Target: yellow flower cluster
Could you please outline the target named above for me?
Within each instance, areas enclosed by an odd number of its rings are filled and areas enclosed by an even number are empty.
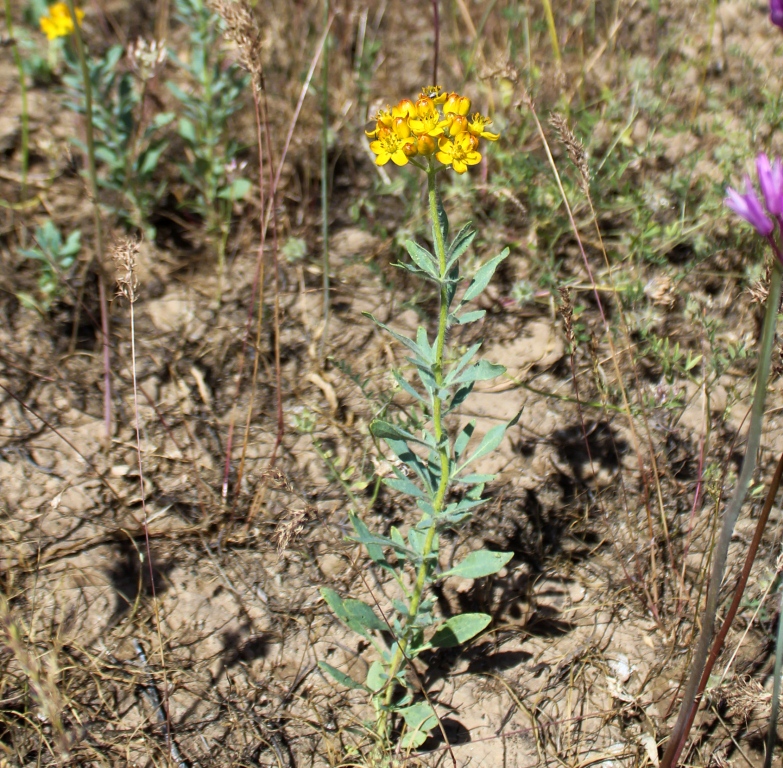
[[[68,6],[65,2],[57,2],[48,8],[48,15],[40,17],[39,21],[40,27],[50,41],[60,37],[68,36],[74,32],[74,24]],[[75,9],[76,18],[80,26],[84,17],[84,11],[80,9]]]
[[[429,86],[424,88],[415,102],[405,98],[395,106],[380,110],[375,118],[376,124],[374,130],[364,132],[373,140],[369,146],[376,157],[376,165],[385,165],[390,160],[400,167],[416,156],[432,157],[461,174],[470,166],[480,162],[479,144],[481,137],[490,141],[496,141],[500,136],[485,130],[492,120],[476,112],[470,116],[470,99],[453,92],[448,94],[438,86]]]

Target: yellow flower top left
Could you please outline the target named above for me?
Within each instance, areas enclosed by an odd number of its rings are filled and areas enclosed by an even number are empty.
[[[39,21],[40,27],[50,41],[60,37],[68,36],[74,32],[74,24],[68,6],[65,2],[58,2],[49,7],[47,15],[40,17]],[[84,17],[84,11],[80,9],[75,9],[76,19],[80,26]]]

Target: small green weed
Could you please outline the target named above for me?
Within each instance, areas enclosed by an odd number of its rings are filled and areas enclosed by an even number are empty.
[[[18,250],[20,255],[39,262],[38,290],[37,295],[21,292],[16,297],[26,306],[34,309],[43,314],[49,310],[56,299],[61,295],[64,284],[81,248],[81,230],[74,230],[64,241],[60,231],[50,219],[41,226],[37,227],[35,233],[36,247]]]

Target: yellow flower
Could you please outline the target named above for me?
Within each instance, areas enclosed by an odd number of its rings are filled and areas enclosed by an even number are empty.
[[[446,166],[450,165],[457,173],[461,174],[465,172],[468,166],[478,164],[481,159],[480,153],[476,151],[470,133],[464,132],[455,137],[453,141],[444,137],[439,140],[439,150],[436,155],[437,159]]]
[[[412,136],[405,120],[401,118],[396,118],[391,129],[379,126],[377,139],[370,143],[370,148],[376,156],[376,165],[383,166],[391,159],[398,167],[408,164],[408,158],[416,154],[416,141]]]
[[[439,105],[444,103],[448,97],[448,95],[439,85],[433,85],[431,86],[424,86],[421,92],[421,96],[429,97],[435,104]]]
[[[409,124],[411,131],[417,136],[428,135],[434,137],[444,134],[444,128],[448,125],[448,121],[441,120],[434,103],[429,97],[423,96],[416,101],[416,108],[418,117],[410,119]]]
[[[39,21],[40,27],[50,41],[60,37],[68,36],[74,32],[74,24],[68,6],[65,2],[58,2],[48,8],[48,15],[40,17]],[[75,9],[75,13],[77,21],[80,26],[84,17],[84,12],[80,9]]]
[[[477,111],[470,120],[467,126],[467,130],[474,136],[484,138],[490,141],[495,141],[499,139],[499,134],[492,133],[485,130],[486,126],[492,123],[491,119],[482,115]]]
[[[451,136],[454,137],[468,130],[468,121],[466,117],[462,115],[450,114],[448,117],[449,131]]]
[[[404,98],[392,110],[393,117],[397,117],[408,118],[416,116],[416,107],[410,99]]]
[[[451,114],[465,116],[469,113],[471,103],[469,98],[460,95],[452,91],[448,96],[443,105],[443,112],[445,116]]]
[[[375,129],[371,131],[365,131],[366,136],[373,138],[378,136],[380,131],[391,129],[393,121],[393,119],[391,107],[387,106],[386,110],[380,109],[375,117],[376,123]]]

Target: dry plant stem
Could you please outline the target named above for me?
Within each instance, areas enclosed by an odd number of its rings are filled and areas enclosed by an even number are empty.
[[[328,73],[329,69],[329,41],[327,36],[324,46],[323,54],[321,106],[322,115],[321,156],[321,203],[323,254],[323,328],[320,345],[319,363],[323,366],[328,336],[330,313],[330,278],[329,238],[328,157],[329,107],[328,95],[329,91]],[[328,28],[330,9],[330,0],[324,0],[324,26]]]
[[[561,54],[559,46],[556,26],[550,0],[542,0],[548,29],[553,51],[557,65],[561,67],[562,61]]]
[[[97,274],[98,278],[104,372],[104,418],[106,434],[106,447],[109,448],[111,437],[111,380],[108,307],[102,262],[103,254],[103,241],[101,216],[98,202],[99,198],[96,167],[93,125],[92,94],[91,84],[81,32],[74,6],[74,0],[66,0],[74,28],[73,35],[76,45],[85,92],[86,138],[89,174],[93,207],[96,245],[96,252],[93,258],[97,258],[98,266]]]
[[[447,289],[445,283],[440,290],[440,306],[438,328],[435,349],[435,371],[436,389],[433,395],[433,431],[439,447],[441,470],[440,481],[433,504],[433,514],[422,550],[422,562],[419,567],[402,636],[398,640],[389,670],[385,701],[386,708],[392,704],[395,688],[395,679],[403,664],[412,628],[422,597],[429,565],[428,561],[431,553],[436,532],[437,519],[443,508],[449,480],[449,448],[448,441],[441,442],[443,430],[442,405],[437,393],[443,382],[443,365],[448,313]],[[427,169],[429,206],[441,278],[446,278],[446,253],[444,239],[438,215],[438,195],[436,170],[430,157]],[[387,709],[379,712],[377,733],[386,742],[388,735]]]
[[[525,102],[529,107],[534,120],[562,199],[566,208],[572,230],[577,241],[585,268],[591,284],[610,348],[617,381],[623,400],[623,406],[632,436],[639,466],[640,474],[646,490],[648,489],[647,477],[642,459],[636,430],[611,333],[598,290],[580,235],[547,139],[532,100],[528,97]],[[650,607],[656,621],[660,624],[660,618],[658,610],[658,583],[655,536],[650,508],[645,497],[645,504],[647,512],[648,534],[650,542],[650,552],[652,595]],[[658,494],[662,520],[665,528],[665,522],[662,493],[658,482]],[[650,450],[656,482],[658,475],[655,461],[654,450]],[[593,215],[597,225],[594,210]]]
[[[14,37],[10,0],[5,0],[5,18],[8,37],[11,42],[12,55],[18,71],[22,111],[21,116],[21,156],[22,198],[26,193],[29,151],[29,124],[28,101],[26,79],[22,60],[19,49]]]
[[[120,246],[116,252],[118,266],[126,272],[120,274],[118,280],[121,292],[128,299],[131,337],[131,361],[136,447],[139,476],[140,494],[143,518],[142,522],[145,540],[145,552],[149,573],[151,594],[157,631],[164,690],[164,711],[166,715],[166,739],[169,752],[173,757],[173,742],[171,738],[171,724],[168,712],[168,688],[161,625],[155,584],[146,501],[140,431],[135,336],[135,316],[134,305],[136,298],[135,256],[139,245],[129,242],[124,246]]]
[[[777,245],[770,239],[774,254],[774,264],[772,269],[759,354],[757,377],[746,448],[742,468],[733,495],[725,512],[719,537],[714,552],[706,603],[701,622],[702,629],[690,667],[691,671],[684,692],[680,712],[669,739],[660,768],[674,768],[683,748],[699,702],[699,687],[708,656],[730,541],[755,468],[760,442],[769,373],[780,299],[783,269]]]
[[[433,85],[437,84],[438,80],[439,52],[440,33],[439,0],[432,0],[433,14],[434,37],[433,50],[433,76],[432,81]]]
[[[266,228],[264,224],[265,197],[264,158],[262,128],[268,133],[269,127],[262,116],[262,111],[259,91],[254,83],[252,91],[255,111],[256,133],[258,156],[259,207],[260,213],[259,220],[260,238],[257,256],[257,262],[239,366],[234,403],[238,400],[253,315],[257,296],[260,296],[258,311],[253,372],[251,392],[246,421],[242,453],[237,474],[237,488],[241,487],[249,435],[249,431],[254,401],[260,350],[260,340],[263,315],[263,290],[265,274],[264,250],[266,238]],[[222,492],[223,504],[227,500],[234,427],[234,414],[233,409],[228,435]]]

